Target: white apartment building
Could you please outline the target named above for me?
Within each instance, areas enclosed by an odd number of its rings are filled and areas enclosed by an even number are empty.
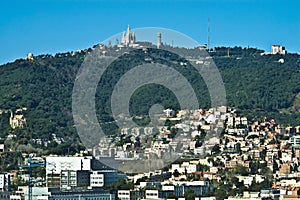
[[[284,54],[282,55],[286,54],[286,51],[284,46],[278,45],[273,44],[272,47],[272,54]]]
[[[300,147],[300,135],[296,135],[296,136],[291,137],[289,142],[290,142],[291,145],[295,147]]]
[[[97,171],[93,171],[90,175],[90,186],[93,187],[103,187],[104,185],[104,174],[100,173],[102,172]]]
[[[118,195],[117,193],[118,199],[123,200],[130,200],[130,190],[118,190]]]
[[[159,191],[157,190],[146,190],[145,195],[147,200],[148,199],[159,199]]]
[[[4,174],[0,174],[0,192],[3,191],[8,191],[10,184],[10,174],[6,174],[8,173]]]
[[[74,171],[83,170],[91,170],[91,164],[92,156],[84,156],[74,157],[76,156],[71,157],[61,156],[63,157],[57,156],[47,156],[46,159],[47,164],[46,169],[46,174],[51,174],[52,172],[55,174],[60,174],[62,170],[70,170]]]

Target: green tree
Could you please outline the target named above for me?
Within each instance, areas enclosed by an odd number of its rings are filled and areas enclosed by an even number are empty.
[[[216,154],[220,153],[220,146],[217,144],[213,146],[212,151],[215,155]]]
[[[178,170],[176,168],[173,173],[174,178],[175,177],[179,177],[180,174]]]
[[[194,190],[189,189],[185,191],[184,196],[186,200],[194,200],[196,196],[196,194]]]
[[[238,166],[235,166],[233,170],[234,174],[239,174],[243,176],[245,176],[249,175],[249,171],[248,168],[240,165],[236,165]]]

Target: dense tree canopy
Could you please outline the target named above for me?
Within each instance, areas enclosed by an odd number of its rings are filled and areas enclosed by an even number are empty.
[[[46,138],[51,139],[53,134],[64,138],[64,144],[50,143],[47,149],[53,153],[62,153],[68,151],[77,151],[81,148],[77,145],[79,140],[74,127],[71,108],[73,87],[76,75],[89,49],[81,53],[59,53],[54,56],[48,55],[36,56],[34,61],[29,61],[22,59],[0,66],[0,110],[15,110],[22,107],[28,108],[23,113],[28,121],[26,127],[20,130],[12,130],[8,124],[9,113],[2,112],[0,116],[0,136],[3,140],[10,133],[18,135],[18,142],[9,146],[28,145],[35,138]],[[275,117],[279,123],[293,125],[300,124],[300,118],[298,106],[300,98],[296,98],[300,91],[300,56],[296,54],[278,55],[259,55],[262,51],[257,49],[236,47],[229,50],[229,56],[227,56],[227,48],[219,47],[210,53],[221,74],[225,86],[228,104],[238,108],[252,119],[266,115]],[[205,108],[210,106],[209,94],[206,86],[202,79],[190,65],[183,67],[174,61],[186,61],[176,55],[162,50],[150,49],[150,56],[144,54],[142,50],[137,50],[132,54],[128,55],[124,54],[121,60],[117,60],[108,68],[103,77],[99,82],[96,94],[96,105],[98,121],[103,123],[103,127],[108,134],[118,130],[115,123],[105,123],[113,121],[110,106],[110,98],[112,89],[122,75],[135,66],[148,59],[154,62],[170,65],[185,76],[194,89],[199,100],[199,106]],[[153,104],[160,103],[166,108],[179,109],[178,101],[169,89],[159,85],[149,84],[136,90],[130,100],[130,111],[133,116],[147,116],[150,108]],[[193,56],[198,49],[177,49],[184,55]],[[284,63],[278,62],[280,58],[284,58]]]

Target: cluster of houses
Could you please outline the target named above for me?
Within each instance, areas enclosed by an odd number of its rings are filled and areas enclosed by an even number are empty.
[[[153,155],[159,158],[163,158],[166,153],[173,152],[180,156],[187,154],[201,155],[207,153],[211,153],[211,147],[219,143],[218,135],[220,135],[223,129],[225,121],[228,118],[227,107],[220,107],[206,111],[202,109],[196,110],[180,110],[176,116],[172,117],[170,115],[173,111],[170,109],[165,110],[165,115],[160,118],[163,121],[168,120],[175,125],[173,126],[144,127],[124,128],[121,130],[121,134],[111,135],[110,138],[105,138],[105,141],[100,142],[97,154],[101,156],[107,156],[115,158],[119,160],[132,160],[147,159]],[[203,145],[197,145],[196,138],[200,137],[203,132],[207,132],[207,136]]]
[[[166,117],[171,121],[176,118],[175,122],[171,127],[154,127],[123,129],[122,132],[123,136],[129,136],[125,143],[119,143],[121,146],[113,145],[107,148],[99,147],[100,152],[122,161],[129,159],[138,160],[144,158],[148,160],[150,151],[155,154],[157,158],[163,158],[163,154],[167,151],[173,151],[179,153],[175,150],[179,142],[181,148],[179,154],[183,157],[188,157],[199,158],[176,164],[170,164],[168,172],[172,175],[159,181],[161,185],[156,193],[158,198],[165,198],[162,186],[169,185],[179,185],[176,181],[186,181],[185,186],[196,178],[205,180],[210,183],[223,181],[222,171],[234,169],[238,167],[244,167],[248,173],[246,174],[236,174],[235,176],[241,184],[247,188],[254,184],[259,184],[270,179],[273,183],[272,188],[266,188],[259,192],[246,191],[238,196],[228,198],[230,199],[261,199],[266,198],[267,193],[269,198],[274,198],[289,199],[298,198],[299,182],[300,137],[300,127],[284,127],[277,124],[275,119],[266,117],[259,121],[249,121],[246,117],[237,115],[235,110],[222,107],[214,109],[206,110],[201,109],[192,111],[181,111],[174,117],[170,116],[171,111],[165,111]],[[184,137],[179,136],[171,137],[172,127],[181,130],[180,132]],[[197,145],[197,140],[204,130],[207,134],[203,142]],[[148,137],[154,135],[150,143],[143,143],[143,137]],[[122,195],[137,195],[133,192],[127,191],[127,193],[122,190]],[[198,171],[201,165],[210,167],[205,170]],[[139,139],[139,147],[144,145],[144,148],[137,148],[136,141],[137,136]],[[161,175],[168,173],[160,171],[157,173]],[[143,176],[150,178],[150,176],[144,174]],[[174,187],[172,195],[176,193]],[[119,153],[128,151],[132,153]],[[223,132],[218,130],[223,127]],[[176,137],[181,139],[176,141]],[[176,178],[173,174],[177,174]]]
[[[122,129],[120,135],[115,135],[107,139],[111,142],[100,143],[96,157],[90,156],[86,153],[70,156],[55,156],[35,157],[26,165],[40,163],[44,164],[46,171],[46,177],[30,177],[26,169],[19,170],[12,172],[1,172],[0,177],[0,199],[18,200],[75,199],[97,200],[105,199],[188,199],[192,197],[196,199],[218,199],[216,185],[229,184],[228,173],[233,172],[238,172],[232,175],[237,181],[230,183],[232,189],[243,186],[244,191],[234,196],[229,196],[228,199],[297,199],[300,194],[300,167],[299,163],[300,155],[300,127],[283,127],[276,123],[275,119],[266,117],[259,121],[252,121],[243,116],[239,116],[235,110],[223,107],[206,110],[202,109],[189,111],[184,109],[176,114],[171,109],[165,110],[163,118],[169,120],[169,125],[158,127],[150,127]],[[144,159],[163,159],[170,151],[182,158],[169,164],[163,163],[161,168],[150,168],[141,172],[125,171],[131,173],[120,173],[120,163],[128,161],[137,162]],[[19,186],[17,190],[13,191],[11,185],[20,178],[25,183],[31,180],[32,197],[30,198],[28,186]],[[271,180],[271,185],[258,191],[251,191],[251,186],[264,183]],[[125,184],[133,184],[129,187],[118,187],[111,191],[109,185],[118,183],[122,178]],[[110,163],[118,163],[115,168]],[[107,148],[106,144],[111,144]]]

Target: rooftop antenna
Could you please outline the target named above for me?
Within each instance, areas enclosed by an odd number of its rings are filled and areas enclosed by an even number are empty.
[[[208,35],[207,48],[209,52],[210,49],[210,18],[208,18]]]

